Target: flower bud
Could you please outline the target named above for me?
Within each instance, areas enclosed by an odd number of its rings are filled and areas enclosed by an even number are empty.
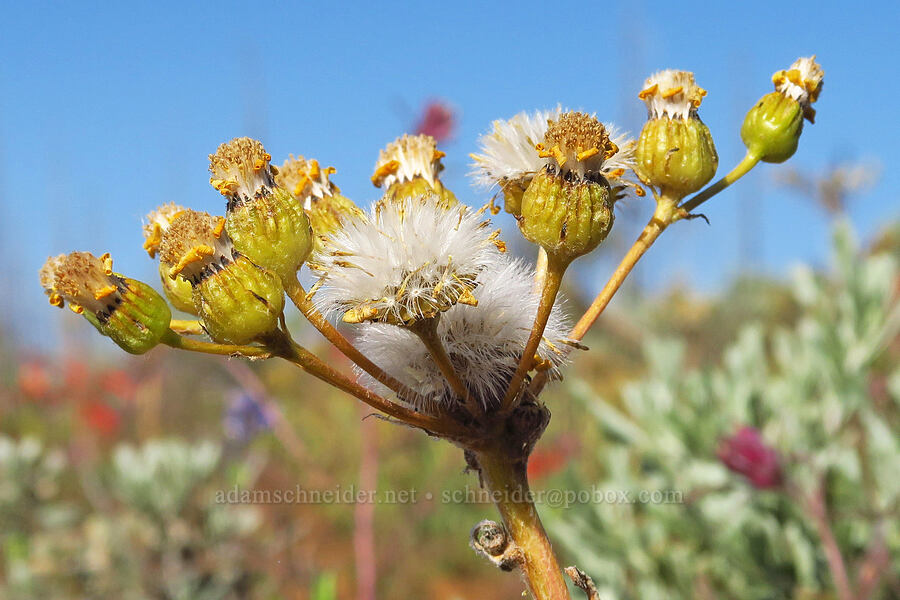
[[[532,180],[522,197],[522,210],[518,223],[525,238],[543,247],[550,258],[566,264],[596,248],[607,236],[614,221],[613,204],[615,199],[609,182],[605,176],[619,152],[618,146],[611,140],[605,127],[594,117],[579,112],[568,112],[549,124],[543,143],[536,145],[541,157],[546,159],[546,164]]]
[[[73,311],[84,316],[102,334],[109,337],[124,350],[133,354],[142,354],[157,345],[163,335],[170,328],[171,312],[164,299],[149,286],[139,281],[124,277],[112,271],[112,261],[108,253],[98,258],[88,252],[74,252],[49,258],[40,272],[41,283],[50,298],[50,304],[61,307],[67,302]]]
[[[186,209],[171,202],[159,207],[147,215],[143,229],[145,241],[143,246],[152,259],[157,255],[160,243],[163,235],[173,220]],[[196,315],[192,297],[192,287],[190,283],[180,278],[171,279],[168,275],[172,265],[160,260],[159,265],[160,279],[164,293],[171,304],[178,310],[191,314]]]
[[[758,430],[744,425],[732,436],[721,441],[718,451],[719,460],[730,470],[746,477],[756,489],[770,489],[780,486],[783,480],[783,475],[779,456],[776,450],[766,445]]]
[[[291,156],[279,167],[275,176],[276,183],[289,191],[301,202],[313,229],[314,237],[313,253],[317,254],[323,252],[323,240],[341,228],[346,219],[357,218],[365,218],[364,213],[352,201],[341,194],[339,188],[328,179],[335,171],[334,167],[321,168],[315,159],[307,160],[301,156],[297,157]]]
[[[275,183],[275,170],[270,165],[271,156],[266,152],[260,142],[244,137],[220,145],[216,153],[210,156],[211,184],[228,199],[226,229],[236,249],[258,265],[270,270],[283,278],[292,278],[311,252],[313,243],[312,229],[302,205],[290,192]]]
[[[214,341],[237,344],[244,344],[254,341],[275,329],[284,306],[283,288],[279,277],[273,272],[256,264],[236,250],[225,229],[225,218],[188,210],[174,220],[164,235],[160,247],[161,260],[173,265],[169,272],[169,278],[181,277],[193,285],[193,303],[205,330]]]
[[[824,72],[813,57],[801,58],[794,62],[789,69],[776,72],[773,76],[776,91],[763,96],[760,100],[748,113],[741,128],[741,136],[748,151],[765,162],[776,163],[783,162],[795,154],[803,128],[804,117],[809,123],[814,123],[815,111],[811,106],[817,99],[823,84]]]
[[[445,153],[436,149],[435,139],[427,135],[404,135],[396,140],[380,151],[374,174],[370,177],[375,186],[387,190],[380,202],[436,195],[444,206],[448,208],[456,205],[458,201],[453,193],[444,187],[438,177],[443,168],[441,160]]]
[[[700,189],[711,180],[717,170],[718,158],[710,131],[698,116],[698,108],[707,92],[695,84],[693,73],[684,71],[664,70],[649,77],[638,97],[647,103],[649,117],[641,132],[635,153],[637,174],[644,183],[658,188],[662,196],[677,200]]]

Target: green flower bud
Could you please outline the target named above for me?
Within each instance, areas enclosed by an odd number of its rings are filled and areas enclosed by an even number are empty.
[[[160,247],[161,261],[174,265],[169,272],[169,278],[179,277],[191,283],[193,290],[193,302],[204,328],[213,340],[224,343],[245,344],[256,340],[275,329],[284,306],[283,287],[277,274],[256,264],[238,252],[225,230],[225,218],[188,210],[176,218],[164,235]]]
[[[157,255],[162,238],[172,221],[186,209],[171,202],[157,208],[146,216],[146,221],[143,227],[144,241],[143,247],[152,259]],[[165,295],[174,308],[183,312],[196,315],[192,297],[192,287],[190,283],[180,278],[171,279],[168,275],[173,265],[160,261],[159,266],[159,271],[162,287]]]
[[[255,264],[243,256],[237,255],[234,261],[202,280],[195,288],[195,297],[200,319],[205,329],[213,340],[226,343],[245,344],[253,341],[275,329],[284,307],[284,297],[281,281],[274,273]]]
[[[288,190],[276,185],[270,162],[271,158],[260,142],[244,137],[220,145],[216,153],[210,157],[211,184],[228,199],[226,229],[236,249],[258,265],[270,270],[283,278],[292,278],[311,252],[313,244],[312,228],[301,204]]]
[[[84,316],[102,334],[110,338],[124,350],[133,354],[143,354],[158,344],[162,336],[170,328],[171,312],[164,299],[149,286],[139,281],[124,277],[112,271],[112,261],[108,253],[98,258],[88,252],[74,252],[48,259],[40,273],[42,285],[49,296],[51,304],[61,307],[67,302],[73,311]]]
[[[613,160],[626,160],[619,156],[619,148],[610,138],[602,123],[592,116],[576,112],[568,112],[550,124],[542,144],[537,145],[540,156],[547,159],[546,166],[532,180],[522,197],[521,215],[518,219],[519,226],[525,238],[543,247],[552,260],[565,264],[593,250],[607,237],[614,221],[613,204],[615,199],[604,173],[623,171],[613,168]]]
[[[380,151],[374,174],[371,179],[375,186],[387,190],[379,202],[398,200],[435,194],[445,207],[449,208],[459,203],[454,194],[443,186],[438,177],[443,168],[440,160],[446,154],[436,148],[436,142],[433,137],[426,135],[404,135],[396,140]]]
[[[693,74],[685,71],[666,70],[655,74],[646,80],[645,85],[639,96],[648,105],[649,117],[641,132],[635,153],[636,165],[635,169],[641,181],[660,190],[661,195],[677,200],[702,188],[715,174],[719,162],[712,136],[707,126],[700,119],[696,111],[707,92],[695,84]]]
[[[804,118],[814,123],[815,111],[810,105],[817,100],[823,84],[824,72],[813,58],[800,58],[792,64],[790,69],[776,72],[773,76],[776,91],[766,95],[748,112],[741,129],[741,137],[750,154],[759,157],[763,162],[777,163],[784,162],[796,152],[803,127]]]

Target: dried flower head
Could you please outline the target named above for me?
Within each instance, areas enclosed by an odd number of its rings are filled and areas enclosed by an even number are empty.
[[[149,286],[139,281],[127,278],[113,272],[111,259],[108,253],[99,257],[87,252],[73,252],[69,254],[49,258],[40,272],[41,283],[48,294],[52,305],[62,307],[67,302],[74,313],[81,314],[104,335],[109,337],[128,353],[141,354],[156,346],[169,327],[171,312],[164,299]]]
[[[102,319],[113,311],[121,301],[121,294],[124,290],[121,278],[115,275],[112,270],[112,261],[108,252],[99,258],[88,252],[73,252],[48,258],[40,272],[41,285],[49,296],[51,305],[62,307],[67,302],[73,311],[80,314],[87,310]]]
[[[648,109],[649,117],[655,119],[667,116],[671,119],[677,119],[686,120],[695,116],[704,96],[707,92],[696,84],[693,72],[674,70],[664,70],[651,75],[645,82],[643,90],[637,96],[646,103]]]
[[[307,160],[302,156],[295,157],[292,153],[277,170],[275,177],[276,184],[286,189],[303,202],[305,210],[309,211],[313,203],[334,195],[341,192],[336,185],[329,181],[329,177],[337,171],[334,167],[321,168],[318,161],[314,159]]]
[[[773,74],[773,81],[776,91],[797,101],[804,110],[804,115],[810,122],[814,121],[815,112],[810,105],[817,101],[823,85],[824,71],[816,61],[816,55],[807,58],[803,57],[798,59],[786,70],[780,70]]]
[[[155,257],[162,239],[164,233],[175,218],[185,210],[185,208],[170,201],[169,203],[162,205],[147,215],[143,226],[144,242],[143,247],[148,253],[151,258]]]
[[[350,220],[329,238],[326,250],[309,265],[324,276],[323,284],[315,297],[320,308],[329,315],[340,314],[345,322],[381,321],[396,324],[405,324],[437,315],[457,303],[474,304],[472,293],[479,274],[496,260],[504,244],[498,240],[499,231],[489,230],[490,222],[482,219],[481,212],[475,212],[462,204],[447,209],[436,194],[418,198],[408,198],[377,204],[365,219]]]
[[[208,275],[231,262],[234,257],[234,249],[231,241],[224,229],[226,218],[213,216],[207,213],[187,209],[176,217],[164,234],[159,249],[161,262],[172,265],[167,276],[173,279],[179,276],[195,285]]]
[[[573,176],[580,180],[601,177],[608,179],[621,178],[633,165],[634,142],[614,127],[607,128],[594,116],[579,112],[570,111],[549,122],[542,142],[536,145],[536,149],[544,164],[550,167],[552,171],[569,177]]]
[[[478,306],[454,306],[443,314],[438,326],[438,334],[456,371],[475,399],[486,408],[494,407],[503,395],[527,341],[540,301],[539,292],[534,289],[534,272],[523,262],[503,255],[477,278],[477,287],[473,292]],[[364,327],[357,343],[361,350],[370,356],[378,356],[380,364],[393,376],[418,393],[412,401],[420,410],[431,411],[459,399],[440,372],[419,338],[405,329],[383,324],[372,324]],[[569,349],[566,340],[569,324],[562,308],[562,301],[558,300],[553,310],[538,351],[542,369],[550,369],[555,376]]]
[[[261,195],[270,193],[275,185],[274,176],[275,169],[270,166],[271,155],[266,152],[261,142],[247,137],[240,137],[220,145],[215,154],[209,155],[211,177],[210,182],[213,187],[229,200],[229,204],[243,202]]]
[[[437,149],[435,139],[428,135],[410,135],[406,134],[399,138],[380,151],[374,173],[371,179],[375,186],[385,189],[390,188],[392,184],[410,182],[417,178],[422,178],[434,189],[438,181],[438,175],[443,169],[440,159],[446,154]]]

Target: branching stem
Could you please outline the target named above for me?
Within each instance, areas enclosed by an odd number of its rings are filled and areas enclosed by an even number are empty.
[[[415,394],[401,383],[386,373],[363,354],[328,321],[316,308],[297,278],[295,277],[283,282],[286,293],[298,309],[311,324],[333,345],[349,359],[377,381],[393,391],[401,398],[412,398]]]

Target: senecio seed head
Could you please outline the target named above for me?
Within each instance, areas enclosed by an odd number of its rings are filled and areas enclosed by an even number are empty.
[[[349,323],[382,322],[398,325],[410,325],[418,321],[435,317],[457,304],[475,304],[473,293],[478,275],[494,262],[506,246],[498,239],[499,231],[490,231],[490,222],[461,203],[448,209],[440,196],[431,195],[414,198],[397,198],[376,204],[364,220],[355,219],[348,222],[328,240],[327,249],[309,266],[323,275],[323,283],[315,296],[319,308],[328,315],[341,315],[342,320]]]
[[[171,202],[160,206],[146,216],[143,231],[145,240],[143,246],[152,259],[157,255],[162,238],[174,219],[183,212],[186,208]],[[196,315],[192,297],[192,287],[190,283],[180,278],[173,279],[169,277],[169,271],[173,265],[160,260],[159,265],[160,279],[165,295],[175,308],[181,311]]]
[[[244,137],[220,145],[215,154],[210,155],[211,184],[228,199],[226,229],[237,250],[259,265],[271,270],[284,279],[293,277],[311,252],[314,243],[310,223],[301,203],[290,192],[277,184],[275,178],[276,170],[270,166],[271,157],[259,141]]]
[[[698,190],[711,180],[717,170],[718,158],[710,131],[698,116],[698,109],[706,92],[695,83],[693,73],[685,71],[665,70],[656,73],[647,79],[643,89],[638,96],[646,103],[648,110],[648,119],[641,132],[635,153],[637,174],[644,183],[658,188],[663,196],[678,200],[689,194]]]
[[[438,325],[437,333],[455,369],[473,397],[487,409],[494,407],[508,385],[527,342],[540,300],[539,290],[534,289],[534,270],[521,261],[500,254],[495,262],[478,276],[474,296],[477,300],[477,306],[453,306],[443,314]],[[459,401],[459,397],[450,387],[419,338],[409,330],[384,324],[372,324],[362,329],[357,341],[359,348],[367,355],[379,357],[379,364],[391,375],[417,393],[416,397],[406,399],[419,410],[432,413]],[[560,300],[556,301],[538,350],[539,367],[555,378],[570,349],[566,336],[571,327]],[[378,383],[363,375],[369,385],[379,387]]]
[[[495,120],[492,124],[492,131],[479,137],[478,142],[482,154],[470,154],[474,161],[472,174],[475,178],[478,185],[488,188],[498,185],[503,193],[505,211],[516,216],[521,214],[522,197],[530,182],[544,166],[546,161],[536,151],[536,145],[543,141],[549,122],[558,119],[562,113],[561,106],[551,110],[536,111],[530,114],[523,111],[507,120]]]
[[[517,222],[525,238],[543,247],[551,259],[564,264],[591,251],[605,239],[614,221],[613,206],[615,198],[606,174],[619,173],[620,163],[625,164],[619,148],[611,139],[604,125],[594,117],[580,112],[567,112],[549,124],[543,140],[536,148],[545,164],[529,184],[522,198],[522,210]]]
[[[313,159],[308,160],[301,156],[295,157],[291,154],[278,169],[275,178],[277,184],[291,192],[302,204],[310,221],[314,235],[314,244],[313,253],[318,255],[323,249],[323,240],[340,228],[346,219],[357,218],[364,218],[364,213],[352,201],[341,194],[339,188],[328,179],[336,170],[332,167],[321,168],[317,160]]]
[[[457,199],[451,191],[445,188],[439,178],[439,174],[444,168],[440,161],[446,154],[437,149],[435,139],[428,135],[404,135],[389,144],[380,152],[371,180],[374,185],[385,190],[381,203],[432,194],[436,195],[447,208],[457,204]]]
[[[796,151],[802,131],[804,118],[810,122],[814,123],[815,111],[811,105],[817,100],[823,86],[824,72],[813,56],[808,58],[800,58],[791,65],[789,69],[776,72],[773,76],[776,91],[763,96],[748,113],[741,128],[741,136],[749,152],[766,162],[775,163],[783,162],[792,156]]]
[[[212,339],[219,342],[245,344],[255,340],[275,329],[284,306],[282,283],[275,273],[256,264],[236,250],[225,229],[225,218],[185,209],[171,224],[164,234],[160,246],[160,261],[172,265],[167,275],[171,278],[181,277],[192,285],[194,307],[205,329]]]
[[[124,277],[112,271],[112,261],[108,253],[98,258],[87,252],[73,252],[69,254],[49,258],[40,272],[41,285],[49,296],[51,305],[62,307],[67,302],[73,311],[84,316],[102,334],[111,338],[124,350],[133,354],[142,354],[157,345],[164,334],[169,328],[171,313],[164,299],[149,286],[139,281]]]

